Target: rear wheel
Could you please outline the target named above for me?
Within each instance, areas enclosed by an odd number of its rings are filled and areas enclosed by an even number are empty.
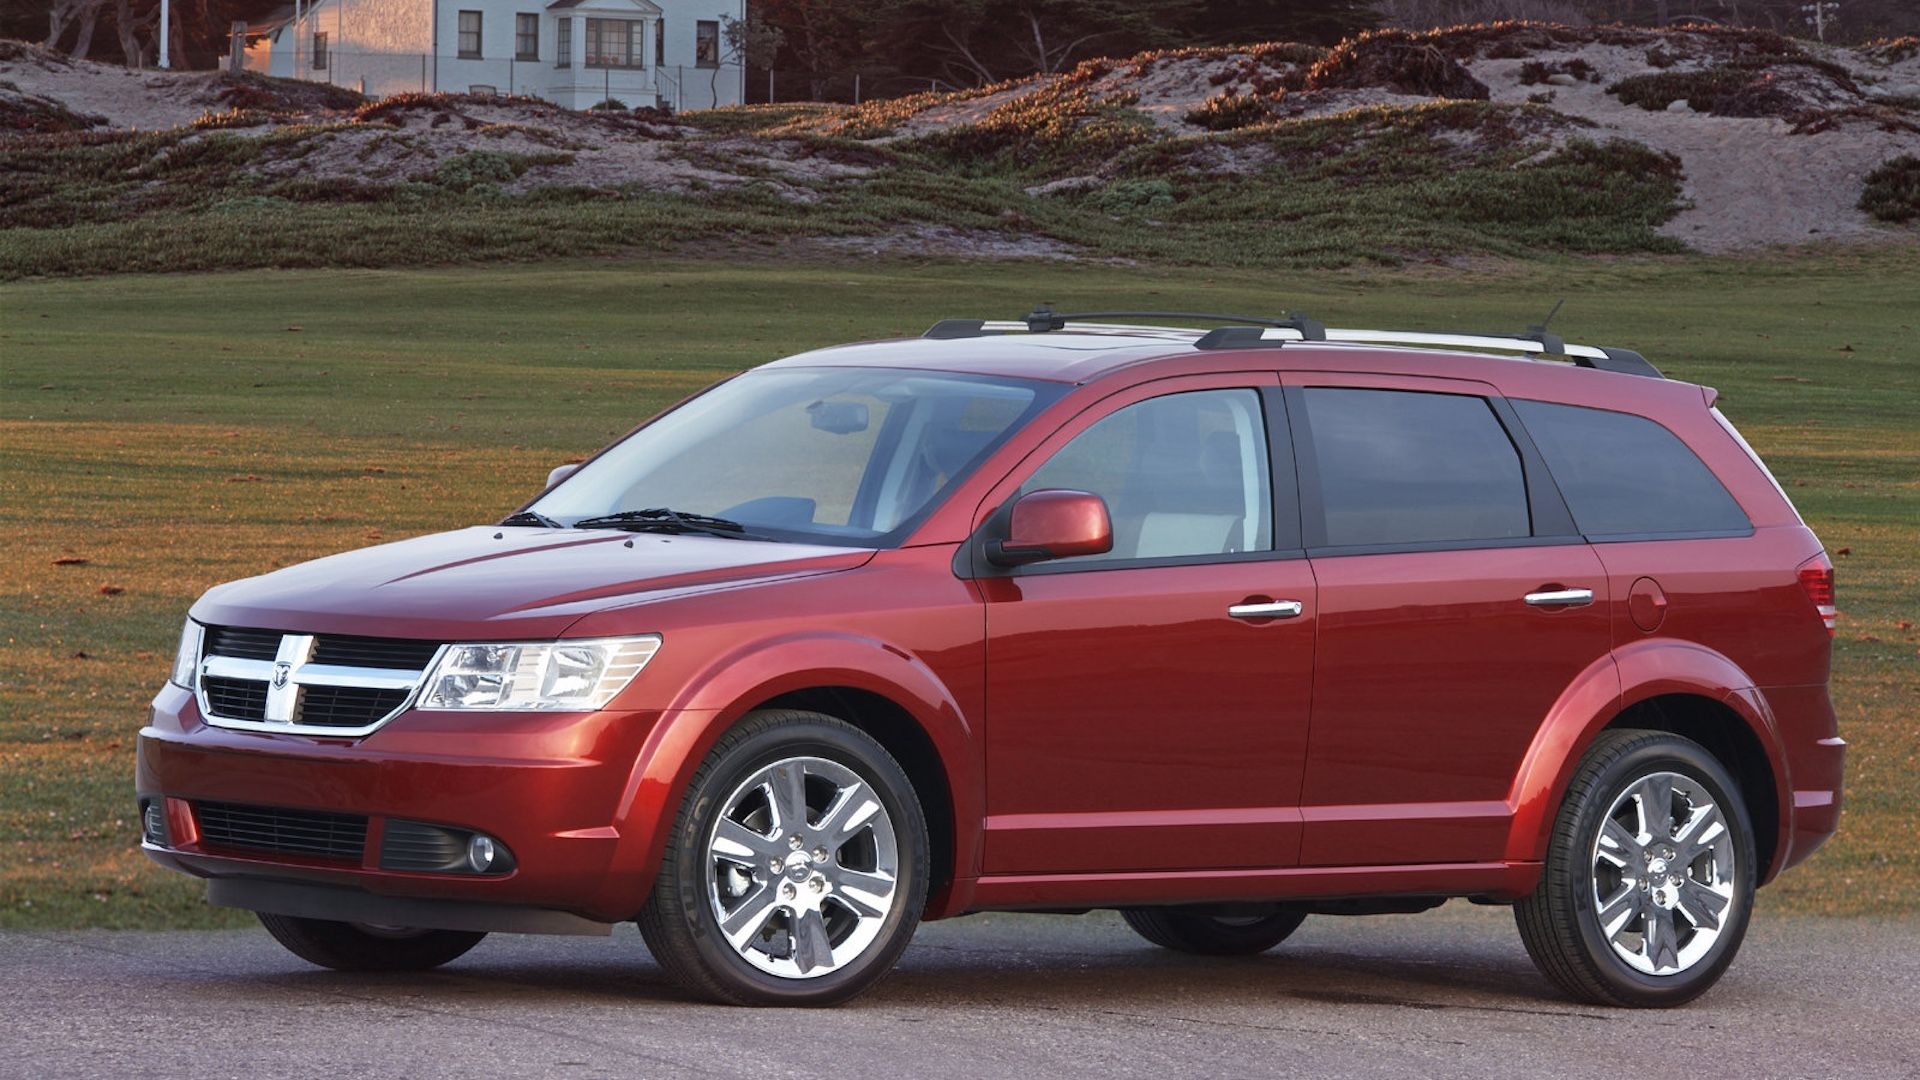
[[[296,956],[322,967],[351,972],[393,972],[430,970],[449,962],[466,953],[485,937],[485,933],[372,926],[264,913],[256,914],[271,936]]]
[[[1543,974],[1574,999],[1636,1008],[1682,1005],[1712,987],[1733,960],[1748,924],[1757,869],[1753,832],[1735,783],[1715,757],[1693,741],[1662,732],[1623,730],[1603,734],[1581,761],[1554,825],[1539,889],[1515,906],[1516,921],[1527,950]]]
[[[911,938],[926,900],[929,838],[920,804],[904,771],[876,740],[843,721],[811,712],[771,710],[752,714],[724,736],[695,775],[669,841],[659,880],[637,922],[650,950],[672,977],[695,995],[730,1004],[824,1005],[846,1000],[870,987],[888,972]]]
[[[1220,956],[1257,954],[1277,946],[1302,924],[1306,916],[1304,912],[1283,908],[1265,914],[1235,915],[1215,913],[1202,908],[1151,907],[1122,909],[1122,917],[1141,937],[1158,946],[1191,954]]]

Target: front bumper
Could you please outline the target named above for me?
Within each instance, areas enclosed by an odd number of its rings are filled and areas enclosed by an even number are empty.
[[[658,712],[538,713],[404,713],[370,736],[352,739],[232,730],[205,725],[191,693],[169,683],[157,696],[138,741],[137,796],[162,801],[170,827],[163,841],[143,843],[150,857],[170,868],[213,880],[294,883],[376,897],[491,905],[497,914],[510,909],[565,912],[602,924],[629,919],[641,908],[651,881],[650,865],[636,854],[648,850],[656,821],[635,819],[633,792],[643,745],[662,715]],[[366,817],[366,839],[357,859],[221,846],[204,839],[192,818],[200,801]],[[503,842],[514,857],[511,872],[492,875],[382,870],[379,856],[388,820],[408,820],[483,832]]]

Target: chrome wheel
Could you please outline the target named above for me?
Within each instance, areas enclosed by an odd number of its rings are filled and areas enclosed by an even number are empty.
[[[1736,846],[1722,811],[1703,784],[1689,776],[1665,771],[1645,775],[1628,786],[1612,803],[1591,846],[1592,900],[1599,925],[1616,958],[1646,975],[1677,975],[1697,965],[1709,952],[1734,913],[1736,898]]]
[[[781,978],[808,979],[826,975],[857,959],[875,942],[897,903],[900,853],[893,822],[878,792],[849,767],[821,757],[792,757],[770,764],[751,775],[727,797],[707,839],[707,892],[719,930],[733,950],[755,968]]]

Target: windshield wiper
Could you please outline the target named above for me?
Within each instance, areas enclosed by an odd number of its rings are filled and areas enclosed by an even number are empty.
[[[583,519],[574,523],[573,528],[613,528],[633,531],[701,534],[733,539],[768,540],[772,538],[749,533],[741,523],[722,518],[677,511],[664,508],[625,511]]]
[[[531,510],[524,510],[515,513],[502,520],[498,525],[505,526],[532,526],[555,529],[559,529],[567,527],[554,519]]]

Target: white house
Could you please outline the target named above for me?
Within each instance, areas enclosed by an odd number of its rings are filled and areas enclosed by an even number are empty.
[[[743,102],[744,70],[723,46],[722,19],[744,20],[746,0],[296,0],[296,6],[249,27],[246,68],[276,76],[329,82],[379,97],[401,92],[477,92],[537,96],[570,108],[587,108],[610,98],[629,106],[664,105],[686,110]]]

